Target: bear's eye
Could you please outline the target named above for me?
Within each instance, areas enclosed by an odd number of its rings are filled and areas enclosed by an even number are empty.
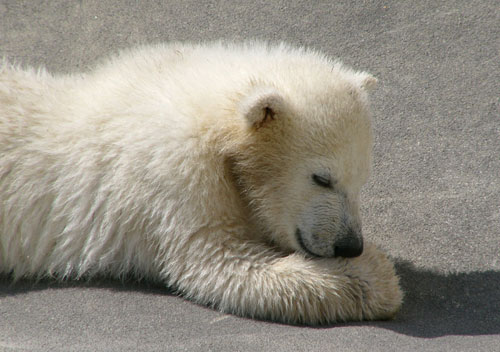
[[[326,188],[332,188],[332,184],[331,179],[329,176],[322,176],[315,174],[313,174],[312,177],[313,180],[316,185]]]

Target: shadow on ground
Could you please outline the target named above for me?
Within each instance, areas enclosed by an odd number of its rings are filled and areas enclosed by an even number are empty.
[[[398,333],[416,337],[429,338],[450,335],[493,335],[500,334],[500,272],[490,271],[463,273],[453,273],[445,274],[429,270],[418,268],[406,261],[396,260],[396,269],[401,278],[401,284],[405,294],[405,300],[402,310],[395,320],[374,322],[349,323],[344,326],[372,326],[391,330]],[[74,287],[83,287],[102,288],[120,291],[137,291],[147,294],[156,294],[174,295],[175,292],[158,283],[144,282],[136,282],[132,280],[117,281],[103,278],[90,281],[75,281],[57,282],[46,280],[35,282],[27,280],[21,280],[14,283],[7,277],[0,275],[0,297],[24,294],[38,290]]]
[[[412,336],[429,338],[450,335],[489,335],[500,334],[500,272],[490,271],[463,273],[451,273],[445,274],[419,268],[408,262],[399,260],[396,264],[396,269],[401,278],[401,284],[405,294],[405,298],[403,307],[397,318],[392,321],[372,323],[373,325],[392,330],[398,333]]]
[[[82,279],[77,281],[73,280],[62,281],[58,281],[50,279],[42,279],[37,281],[26,279],[21,279],[14,282],[8,275],[0,275],[0,298],[7,296],[11,296],[49,289],[53,289],[76,288],[80,287],[85,288],[95,288],[106,289],[123,292],[131,291],[140,292],[146,294],[153,294],[176,295],[175,291],[158,282],[153,282],[144,280],[138,281],[132,278],[127,278],[119,280],[102,277],[93,278],[89,280]]]

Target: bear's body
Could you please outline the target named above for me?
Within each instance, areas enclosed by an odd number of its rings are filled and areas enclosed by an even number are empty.
[[[44,72],[23,71],[4,64],[0,69],[0,273],[21,277],[79,278],[102,274],[118,277],[129,275],[162,281],[176,288],[189,299],[238,315],[293,323],[320,324],[343,320],[390,318],[399,308],[402,297],[391,262],[371,244],[363,249],[357,202],[360,188],[367,178],[370,164],[371,136],[366,91],[375,81],[369,74],[351,71],[313,51],[255,43],[236,45],[218,43],[210,45],[161,45],[124,53],[90,73],[76,76],[54,77]]]

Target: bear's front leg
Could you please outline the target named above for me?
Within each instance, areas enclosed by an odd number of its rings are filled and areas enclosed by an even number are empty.
[[[308,258],[299,253],[281,255],[262,244],[243,242],[232,239],[218,244],[210,241],[198,241],[196,247],[187,248],[191,259],[179,271],[172,266],[170,278],[186,297],[200,303],[216,307],[224,312],[246,317],[296,324],[316,325],[344,321],[370,319],[388,319],[394,316],[399,309],[402,301],[402,294],[393,265],[386,256],[372,245],[368,245],[363,254],[359,258],[347,259]]]

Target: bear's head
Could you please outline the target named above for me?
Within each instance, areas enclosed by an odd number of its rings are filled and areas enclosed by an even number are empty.
[[[372,136],[367,93],[376,83],[376,79],[366,73],[344,70],[336,73],[330,82],[327,78],[271,84],[264,82],[252,81],[239,103],[239,115],[245,123],[245,142],[235,157],[233,173],[256,228],[284,250],[301,251],[315,256],[332,257],[355,257],[363,252],[363,241],[359,208],[360,189],[368,178],[371,164]]]

